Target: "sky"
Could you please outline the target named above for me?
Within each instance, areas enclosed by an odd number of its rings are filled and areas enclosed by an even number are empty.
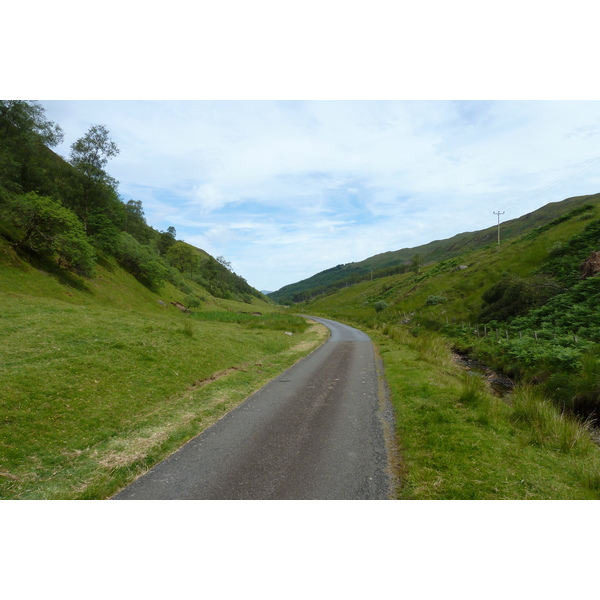
[[[62,126],[66,138],[54,151],[68,159],[71,144],[95,124],[104,124],[121,152],[105,168],[118,182],[122,200],[142,200],[147,223],[160,231],[175,226],[178,238],[231,262],[233,270],[257,289],[274,291],[336,265],[360,261],[378,253],[412,247],[497,224],[496,211],[502,211],[501,221],[518,217],[544,205],[573,196],[600,192],[600,101],[417,101],[304,100],[262,101],[55,100],[42,102],[48,118]]]

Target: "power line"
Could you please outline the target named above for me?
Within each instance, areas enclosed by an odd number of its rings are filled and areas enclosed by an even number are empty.
[[[547,192],[562,183],[586,171],[595,165],[600,161],[600,154],[597,154],[574,167],[564,174],[556,177],[545,183],[535,188],[528,193],[518,196],[514,200],[504,207],[509,209],[519,204],[523,204],[541,193]],[[483,219],[481,219],[477,225],[481,226],[485,225]]]

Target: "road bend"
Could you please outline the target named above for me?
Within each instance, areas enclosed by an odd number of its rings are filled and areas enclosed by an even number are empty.
[[[117,494],[113,499],[339,499],[388,499],[392,493],[386,442],[392,419],[371,340],[364,332],[331,320],[309,317],[329,327],[331,334],[329,340],[315,351],[266,385],[213,425]]]

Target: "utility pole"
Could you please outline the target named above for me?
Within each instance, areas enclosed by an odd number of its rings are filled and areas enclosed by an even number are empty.
[[[498,245],[500,245],[500,215],[505,213],[503,212],[505,211],[493,211],[493,214],[497,214],[498,216]]]

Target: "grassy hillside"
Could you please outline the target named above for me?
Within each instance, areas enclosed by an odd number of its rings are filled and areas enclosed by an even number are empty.
[[[599,437],[594,425],[600,415],[600,276],[581,279],[580,267],[592,252],[600,251],[600,207],[596,196],[547,222],[525,230],[502,243],[463,252],[456,257],[428,264],[419,270],[366,281],[324,294],[290,310],[329,317],[359,326],[371,334],[381,353],[396,413],[399,450],[399,498],[600,498],[600,448],[592,441]],[[493,393],[481,366],[481,375],[457,362],[455,352],[467,354],[513,380],[515,388],[501,399]]]
[[[116,182],[105,170],[106,162],[119,151],[103,125],[93,125],[72,147],[68,162],[48,149],[62,140],[61,127],[46,120],[42,106],[34,102],[0,100],[0,498],[105,498],[152,466],[324,340],[323,327],[309,326],[303,318],[278,314],[271,301],[232,271],[225,257],[215,258],[177,238],[173,226],[158,232],[146,222],[141,201],[121,199]]]
[[[322,327],[310,326],[303,319],[280,314],[272,305],[255,297],[251,304],[217,298],[192,280],[186,280],[194,295],[204,298],[203,304],[188,315],[170,303],[185,301],[186,293],[167,282],[158,293],[148,289],[111,259],[103,261],[92,278],[45,272],[20,259],[7,242],[0,238],[0,499],[106,498],[193,437],[269,380],[318,345],[327,337]]]
[[[476,250],[497,242],[497,226],[478,231],[462,233],[445,240],[437,240],[421,246],[382,253],[359,262],[340,265],[316,274],[305,280],[285,286],[278,291],[270,293],[269,297],[282,304],[290,304],[300,301],[305,301],[315,296],[366,280],[377,279],[409,270],[411,259],[416,255],[420,255],[425,265],[452,259],[470,251]],[[515,238],[527,231],[542,227],[573,210],[586,204],[600,205],[600,194],[575,197],[558,202],[550,203],[524,216],[503,222],[501,226],[502,240],[507,241]]]

